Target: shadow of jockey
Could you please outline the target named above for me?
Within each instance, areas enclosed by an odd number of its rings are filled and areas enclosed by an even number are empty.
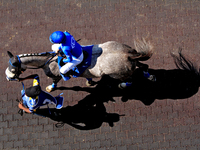
[[[68,72],[79,64],[83,61],[83,53],[81,45],[77,42],[71,34],[65,31],[66,32],[59,31],[55,31],[50,35],[49,40],[53,43],[52,48],[52,50],[56,53],[61,53],[61,55],[65,58],[62,60],[65,65],[64,65],[60,68],[60,72],[61,74],[70,78],[70,76]]]
[[[37,114],[36,110],[41,106],[42,106],[50,104],[54,104],[56,107],[56,109],[60,109],[63,107],[63,103],[64,99],[61,95],[60,97],[61,94],[55,97],[54,97],[48,93],[41,90],[39,78],[40,77],[37,74],[31,75],[24,78],[19,78],[19,81],[22,82],[23,87],[23,91],[22,89],[21,92],[22,101],[19,102],[18,106],[22,111],[23,109],[22,116],[23,112]],[[32,86],[28,88],[24,89],[24,85],[22,81],[26,80],[29,79],[33,79],[33,86]]]

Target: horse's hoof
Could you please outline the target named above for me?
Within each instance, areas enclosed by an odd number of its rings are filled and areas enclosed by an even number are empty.
[[[155,75],[150,75],[148,79],[149,80],[155,82],[156,80],[156,79]]]
[[[125,89],[127,87],[126,84],[127,83],[120,83],[118,86],[118,88],[123,89]]]
[[[93,81],[86,81],[86,86],[94,86],[95,84],[95,82]]]
[[[52,85],[50,85],[46,87],[46,91],[48,92],[52,92],[54,88],[53,89]]]

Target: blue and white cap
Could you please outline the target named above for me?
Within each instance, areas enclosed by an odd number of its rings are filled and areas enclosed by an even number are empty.
[[[62,43],[65,39],[65,34],[61,31],[56,31],[52,33],[49,38],[50,42],[55,43]]]

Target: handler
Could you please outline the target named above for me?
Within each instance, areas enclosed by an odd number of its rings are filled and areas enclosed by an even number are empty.
[[[49,40],[53,43],[55,43],[52,46],[52,50],[56,52],[57,54],[59,51],[63,52],[66,57],[67,58],[63,59],[63,62],[66,63],[65,65],[60,68],[60,73],[64,75],[68,76],[67,74],[71,69],[79,64],[83,61],[83,53],[81,45],[77,42],[71,34],[67,32],[57,31],[55,31],[50,35]]]
[[[28,113],[33,113],[37,111],[35,110],[41,106],[43,106],[49,104],[53,104],[55,105],[57,109],[61,109],[63,105],[64,98],[60,96],[54,97],[51,95],[41,90],[39,78],[40,77],[37,74],[31,75],[24,78],[19,78],[19,81],[23,81],[29,79],[33,79],[33,86],[28,88],[25,91],[24,88],[21,92],[22,98],[22,102],[19,102],[18,107]]]

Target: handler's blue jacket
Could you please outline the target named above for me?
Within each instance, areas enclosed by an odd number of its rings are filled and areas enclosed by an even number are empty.
[[[41,106],[43,106],[49,104],[55,104],[56,106],[57,102],[56,98],[46,92],[42,91],[41,92],[38,96],[34,99],[25,95],[25,90],[22,90],[21,93],[23,101],[23,103],[32,113],[38,108]],[[33,84],[33,86],[39,86],[39,78],[37,75],[34,79]]]

